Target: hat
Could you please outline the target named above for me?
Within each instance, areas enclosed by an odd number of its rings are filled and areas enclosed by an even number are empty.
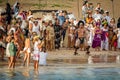
[[[35,40],[41,38],[39,36],[35,36],[33,39]]]
[[[109,13],[109,11],[105,11],[105,13]]]
[[[30,17],[29,15],[27,19],[30,20],[28,19],[33,18],[33,15],[30,15]]]
[[[97,8],[95,8],[95,11],[99,11],[99,9]]]

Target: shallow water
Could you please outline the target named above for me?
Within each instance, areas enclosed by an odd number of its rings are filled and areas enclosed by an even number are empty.
[[[13,70],[6,69],[4,70],[5,69],[0,70],[0,80],[120,80],[120,68],[89,68],[91,67],[85,68],[78,68],[62,67],[54,67],[56,66],[51,67],[47,66],[48,67],[44,66],[46,67],[41,67],[40,66],[39,71],[34,71],[31,67],[31,69],[24,68],[20,68]]]

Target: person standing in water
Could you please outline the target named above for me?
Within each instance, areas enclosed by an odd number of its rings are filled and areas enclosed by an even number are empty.
[[[40,54],[39,43],[40,43],[39,40],[39,36],[35,36],[33,40],[34,46],[33,58],[34,62],[34,70],[38,70],[39,64],[39,60],[40,56],[39,52]]]
[[[27,67],[28,67],[30,63],[31,50],[31,44],[30,39],[30,35],[28,33],[28,37],[27,35],[25,41],[25,46],[23,51],[24,53],[24,59],[23,66],[25,66],[25,61],[27,65]]]
[[[10,58],[10,62],[8,68],[15,68],[16,56],[16,49],[17,49],[14,43],[14,38],[12,38],[12,39],[9,46]]]

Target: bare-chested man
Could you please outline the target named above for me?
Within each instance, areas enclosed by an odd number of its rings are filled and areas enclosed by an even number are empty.
[[[74,55],[79,54],[77,53],[77,50],[80,47],[80,50],[84,49],[84,47],[85,45],[84,44],[85,43],[85,28],[84,28],[84,22],[83,21],[80,21],[78,22],[78,29],[76,30],[76,33],[78,36],[77,37],[79,41],[79,43],[77,43],[78,46],[75,46],[75,52],[74,52]],[[76,39],[77,40],[77,39]],[[77,41],[76,42],[77,42]]]

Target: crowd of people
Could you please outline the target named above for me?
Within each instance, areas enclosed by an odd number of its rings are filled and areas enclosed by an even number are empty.
[[[96,8],[93,7],[93,4],[85,0],[83,4],[82,9],[83,19],[81,20],[77,20],[72,13],[69,13],[66,11],[59,10],[58,12],[47,13],[43,13],[42,17],[35,18],[34,15],[31,10],[27,11],[22,10],[20,7],[20,3],[17,2],[12,8],[9,3],[6,4],[5,13],[1,13],[0,18],[0,49],[1,59],[4,60],[4,52],[6,49],[6,55],[8,58],[9,68],[14,68],[15,66],[16,59],[20,58],[20,54],[24,54],[23,66],[25,63],[28,67],[29,66],[31,57],[31,55],[33,56],[34,64],[34,69],[37,70],[39,65],[39,59],[42,59],[41,55],[45,54],[47,57],[47,52],[45,51],[51,51],[56,49],[60,50],[61,47],[64,47],[66,49],[75,49],[74,55],[78,55],[77,51],[78,49],[83,50],[88,52],[85,53],[89,54],[90,52],[89,48],[92,48],[96,50],[94,51],[99,51],[103,50],[106,51],[111,50],[115,50],[115,51],[120,49],[120,17],[118,20],[118,25],[115,20],[115,19],[110,17],[109,12],[102,9],[101,4],[99,3],[98,2]],[[45,64],[46,64],[45,60],[43,60]]]

